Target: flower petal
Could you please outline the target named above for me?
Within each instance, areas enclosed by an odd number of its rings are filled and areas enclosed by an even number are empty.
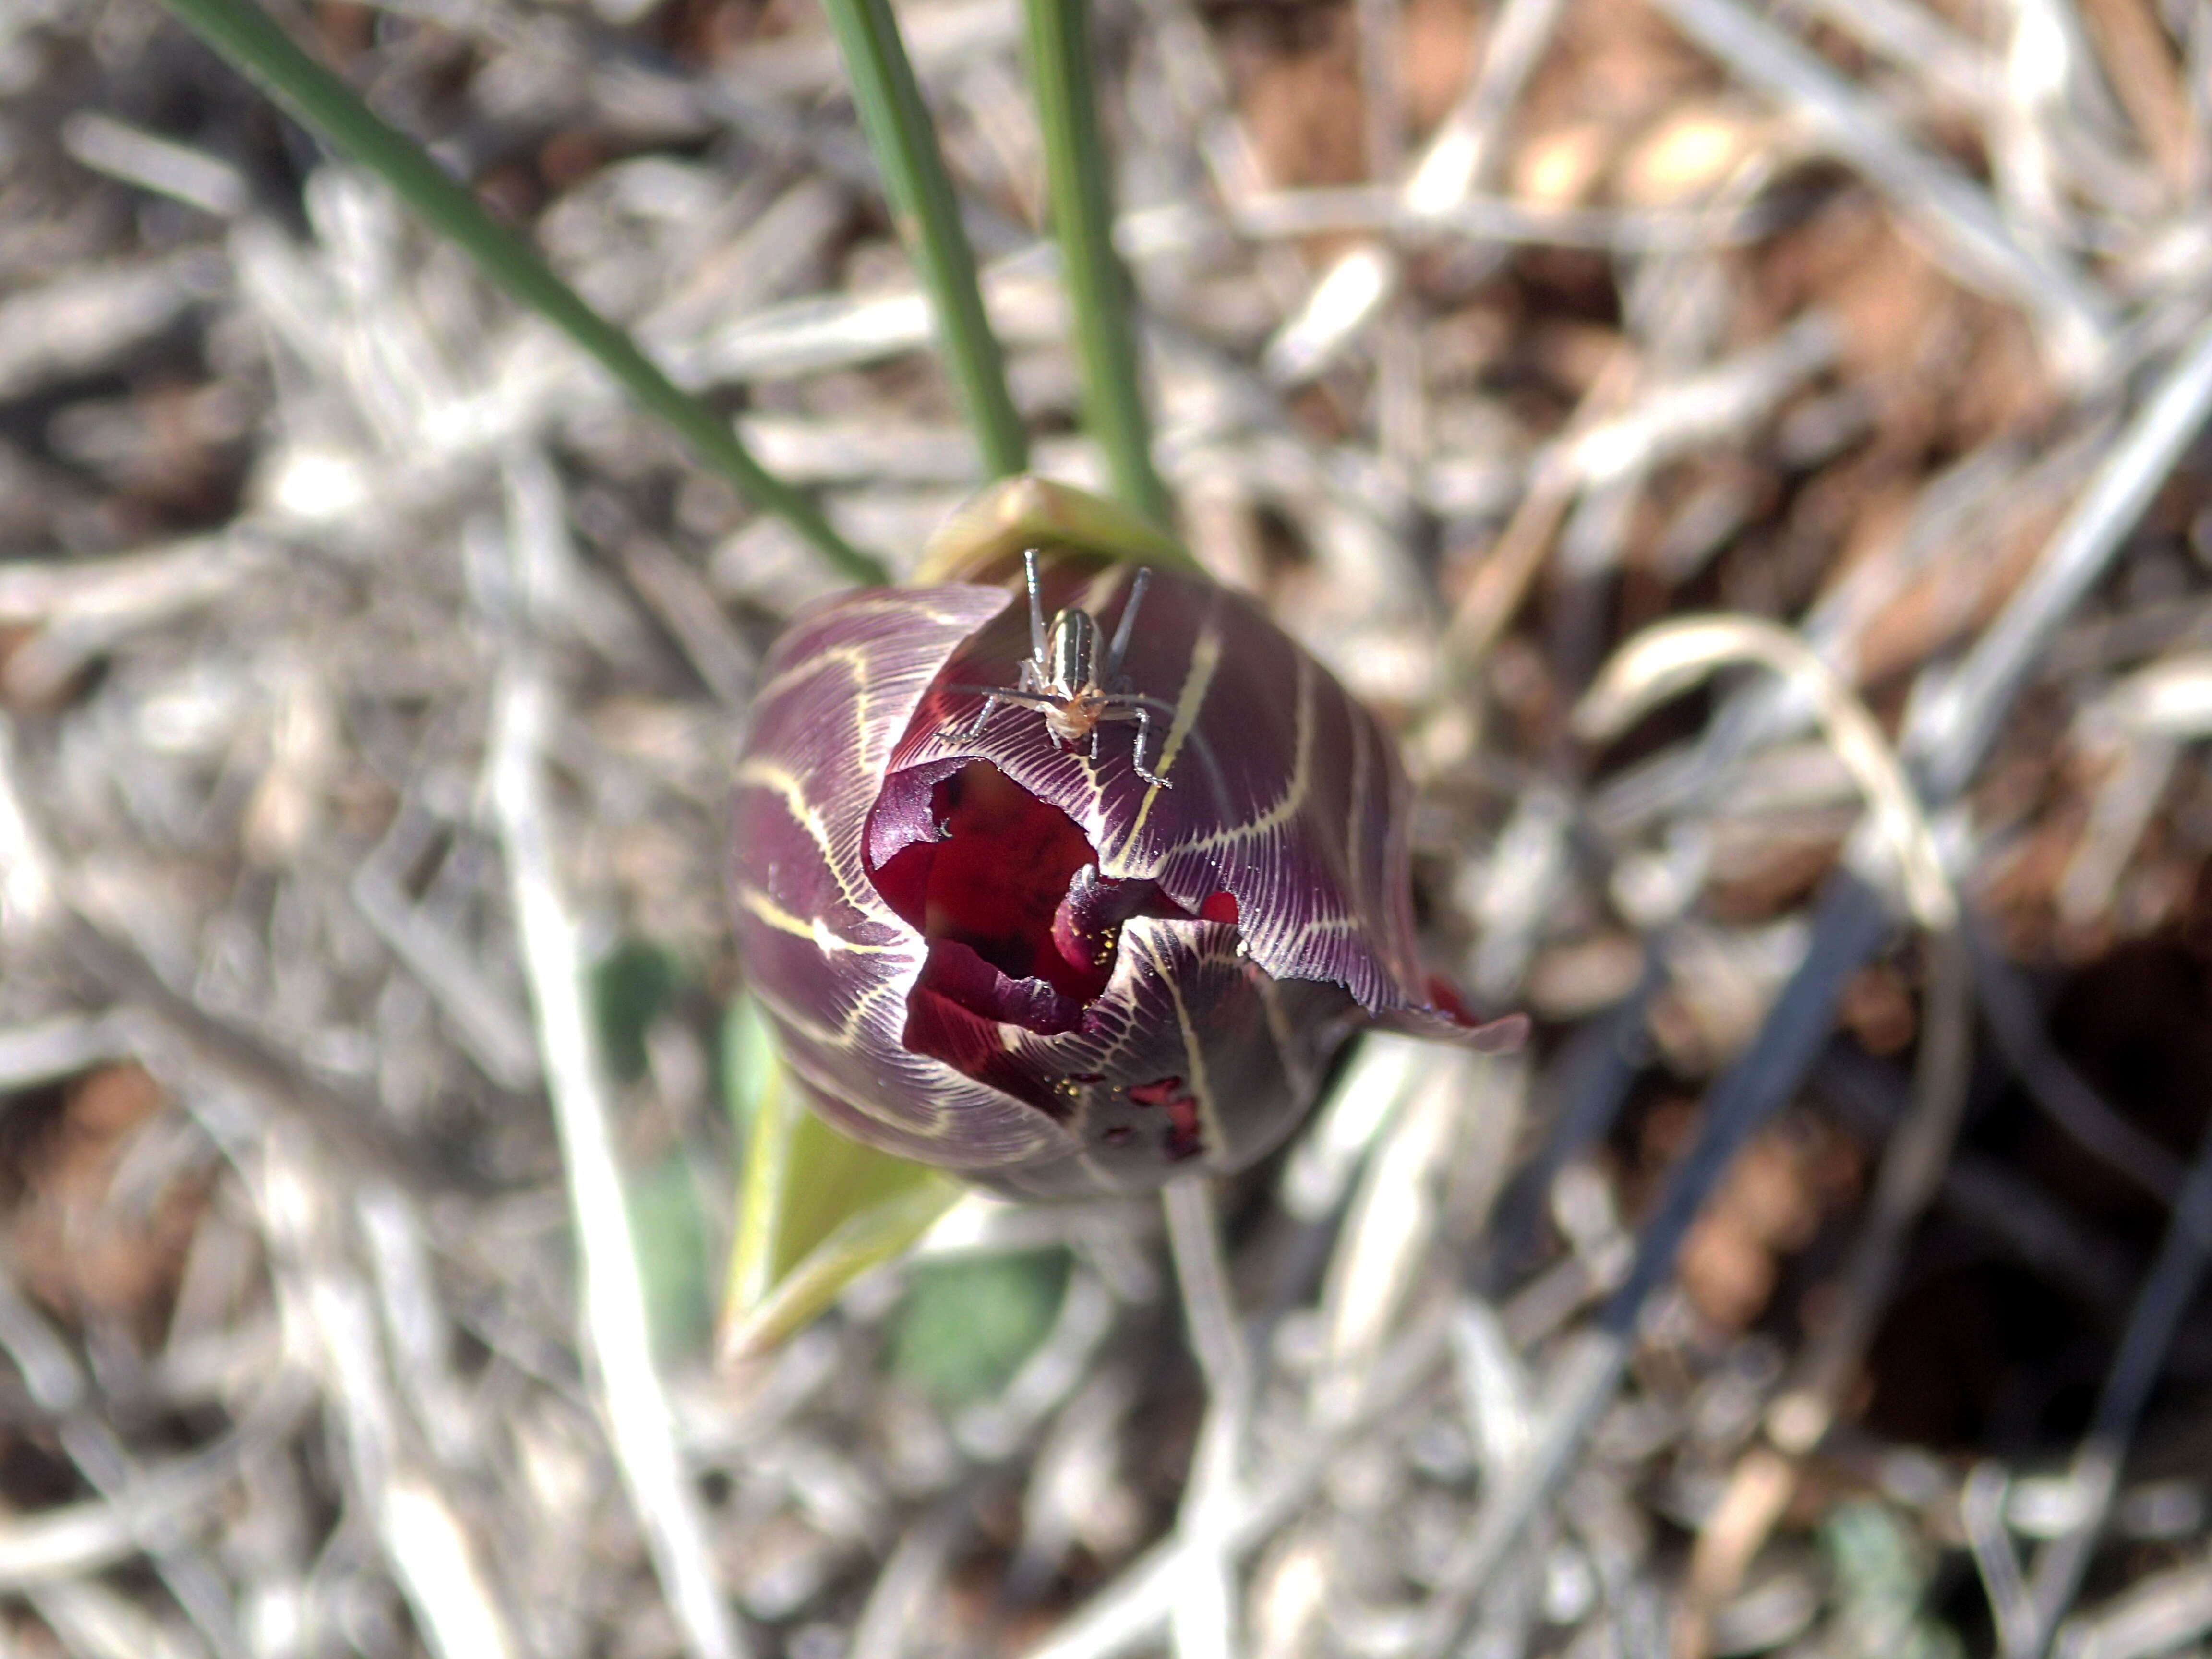
[[[1144,1190],[1188,1168],[1240,1169],[1281,1142],[1311,1104],[1329,1057],[1359,1025],[1382,1022],[1462,1031],[1462,1016],[1420,977],[1414,949],[1406,834],[1409,791],[1386,732],[1249,602],[1191,574],[1154,569],[1094,740],[1062,744],[1036,707],[1000,705],[977,730],[988,689],[1016,687],[1031,647],[1028,608],[1001,587],[953,586],[849,596],[803,617],[773,651],[737,783],[733,886],[746,974],[780,1031],[793,1071],[831,1121],[876,1146],[1030,1194]],[[1066,557],[1044,563],[1048,606],[1081,606],[1112,640],[1134,592],[1130,569]]]
[[[1194,576],[1152,571],[1122,669],[1133,693],[1150,699],[1150,768],[1171,787],[1148,786],[1134,771],[1134,721],[1101,726],[1098,759],[1055,743],[1035,712],[1001,708],[978,738],[968,737],[983,699],[967,687],[1013,686],[1028,647],[1028,617],[1014,605],[961,646],[890,754],[893,780],[908,765],[933,769],[952,757],[986,757],[1022,787],[1066,811],[1098,850],[1103,876],[1151,881],[1193,915],[1218,892],[1232,895],[1250,956],[1276,978],[1336,981],[1373,1015],[1432,1007],[1414,947],[1407,828],[1411,793],[1388,735],[1330,675],[1242,596]],[[1133,573],[1070,561],[1045,567],[1045,609],[1079,604],[1109,637],[1121,623]]]

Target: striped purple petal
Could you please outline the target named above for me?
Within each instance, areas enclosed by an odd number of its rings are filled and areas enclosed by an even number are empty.
[[[1243,598],[1192,575],[1154,571],[1122,664],[1128,692],[1146,700],[1148,766],[1167,788],[1137,775],[1135,720],[1101,724],[1097,745],[1056,742],[1036,709],[1003,706],[973,735],[985,688],[1014,688],[1030,647],[1027,607],[1002,587],[962,585],[848,595],[803,617],[775,647],[737,777],[733,892],[747,976],[779,1027],[793,1070],[830,1121],[872,1144],[1028,1194],[1072,1194],[1147,1188],[1187,1169],[1240,1169],[1279,1144],[1305,1113],[1334,1050],[1362,1024],[1464,1031],[1429,995],[1415,954],[1408,882],[1407,787],[1387,734],[1321,667]],[[1045,564],[1046,606],[1081,605],[1110,639],[1131,592],[1131,568],[1066,557]]]

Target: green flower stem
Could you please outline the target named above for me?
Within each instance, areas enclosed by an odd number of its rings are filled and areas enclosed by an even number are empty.
[[[415,142],[377,117],[344,82],[304,52],[252,0],[166,0],[169,9],[235,67],[258,83],[297,118],[385,180],[431,228],[471,253],[489,276],[559,328],[680,435],[757,507],[783,518],[842,573],[862,583],[882,584],[890,579],[882,564],[844,541],[811,501],[762,467],[745,449],[726,422],[670,380],[624,332],[598,313],[550,270],[522,238],[497,222]]]
[[[1150,422],[1141,389],[1129,281],[1112,242],[1112,197],[1109,164],[1099,133],[1088,0],[1025,0],[1030,64],[1045,153],[1052,221],[1073,314],[1087,423],[1105,453],[1115,495],[1163,529],[1172,522],[1169,496],[1152,464]]]
[[[901,238],[915,259],[929,295],[951,377],[989,473],[995,477],[1021,472],[1027,465],[1027,435],[1007,390],[1001,349],[985,313],[975,261],[927,112],[887,0],[825,0],[825,9],[838,38],[864,131],[884,179]]]

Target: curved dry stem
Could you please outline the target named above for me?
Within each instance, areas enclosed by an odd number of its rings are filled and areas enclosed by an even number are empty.
[[[1573,730],[1584,739],[1601,741],[1616,736],[1651,708],[1724,666],[1752,662],[1776,672],[1807,698],[1827,741],[1874,811],[1875,829],[1897,858],[1904,896],[1916,923],[1931,933],[1948,933],[1958,921],[1958,903],[1924,811],[1888,740],[1855,691],[1795,633],[1758,617],[1711,616],[1683,618],[1648,628],[1617,651],[1573,714]]]

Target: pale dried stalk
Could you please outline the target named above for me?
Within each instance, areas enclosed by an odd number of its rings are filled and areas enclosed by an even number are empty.
[[[678,1451],[671,1407],[653,1361],[632,1226],[613,1144],[596,1030],[584,1000],[585,963],[576,926],[559,891],[543,758],[555,716],[556,699],[549,675],[532,648],[520,641],[509,643],[496,691],[489,769],[491,799],[506,855],[511,898],[576,1231],[581,1278],[581,1325],[603,1420],[672,1610],[695,1659],[740,1659],[746,1649],[726,1601],[708,1548],[698,1498]]]

